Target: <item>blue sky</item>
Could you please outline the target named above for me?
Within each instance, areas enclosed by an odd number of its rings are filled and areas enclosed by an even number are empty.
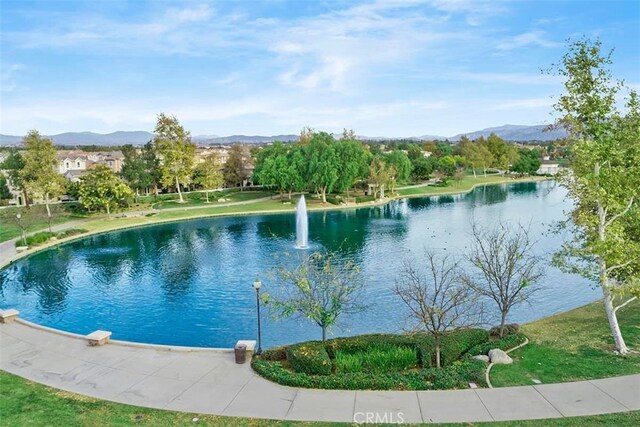
[[[193,135],[261,134],[266,135],[298,133],[304,125],[332,132],[352,127],[358,134],[373,136],[449,135],[504,124],[542,124],[552,122],[550,106],[562,87],[557,77],[541,75],[540,70],[559,60],[566,49],[567,38],[599,37],[606,49],[615,48],[613,73],[632,87],[640,89],[640,1],[473,1],[469,0],[349,1],[230,1],[0,0],[1,40],[0,63],[0,133],[21,135],[33,127],[45,134],[74,131],[152,130],[158,112],[174,113]]]

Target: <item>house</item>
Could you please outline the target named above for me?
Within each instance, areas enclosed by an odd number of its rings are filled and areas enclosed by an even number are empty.
[[[96,164],[105,164],[116,173],[121,172],[123,164],[124,157],[121,151],[112,151],[108,152],[99,152],[87,153],[87,159]]]
[[[58,154],[58,172],[63,175],[70,171],[81,171],[86,170],[90,163],[85,153],[81,152],[73,151],[59,151]]]
[[[547,160],[543,160],[541,163],[540,167],[537,171],[537,174],[542,175],[554,175],[558,174],[561,168],[558,162]]]

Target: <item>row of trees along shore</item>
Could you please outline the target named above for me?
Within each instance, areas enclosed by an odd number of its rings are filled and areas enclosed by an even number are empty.
[[[345,130],[341,138],[336,140],[331,134],[305,128],[298,143],[288,144],[278,142],[257,152],[254,177],[260,184],[278,190],[281,195],[304,191],[314,192],[325,202],[328,193],[346,194],[360,183],[371,184],[374,197],[384,197],[385,189],[393,192],[398,183],[420,182],[435,178],[442,182],[462,179],[468,170],[473,170],[474,177],[480,169],[485,175],[488,168],[525,174],[535,174],[539,168],[542,151],[537,148],[518,148],[494,134],[486,138],[482,137],[472,141],[465,137],[456,145],[444,142],[404,142],[392,144],[390,150],[383,152],[380,143],[366,143],[356,140],[352,130]]]
[[[53,141],[32,130],[23,139],[24,151],[13,150],[1,167],[8,171],[8,181],[22,192],[25,200],[43,199],[50,218],[50,202],[65,193],[79,198],[87,210],[103,210],[108,213],[131,198],[137,198],[142,193],[152,192],[157,195],[161,189],[177,193],[179,201],[183,202],[183,190],[204,189],[209,202],[209,191],[224,186],[241,188],[251,177],[258,183],[290,196],[293,192],[310,191],[315,193],[326,203],[328,193],[347,194],[356,187],[371,184],[374,198],[383,198],[385,190],[393,192],[398,183],[421,182],[434,178],[445,184],[452,179],[458,181],[470,170],[486,173],[489,168],[525,174],[534,174],[540,166],[541,149],[535,148],[518,148],[495,135],[471,141],[465,137],[456,146],[446,142],[391,142],[386,152],[382,151],[383,144],[357,141],[353,131],[345,131],[339,140],[325,132],[317,132],[310,128],[303,129],[298,142],[287,144],[280,142],[261,148],[250,149],[248,145],[233,144],[223,165],[213,149],[201,162],[196,162],[196,146],[191,140],[190,134],[175,117],[160,113],[157,119],[154,139],[139,149],[129,144],[122,147],[124,162],[119,176],[97,164],[77,183],[67,183],[57,171],[58,159]],[[6,187],[5,197],[12,197]]]

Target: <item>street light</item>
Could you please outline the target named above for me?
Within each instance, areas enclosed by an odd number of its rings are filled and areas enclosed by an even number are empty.
[[[258,328],[258,346],[255,352],[256,355],[260,355],[262,351],[261,346],[261,330],[260,307],[260,299],[259,295],[260,293],[261,281],[257,277],[253,284],[253,286],[256,291],[257,316]]]
[[[21,214],[19,213],[16,214],[16,219],[21,231],[23,246],[26,246],[26,238],[25,231],[23,225],[21,221]]]

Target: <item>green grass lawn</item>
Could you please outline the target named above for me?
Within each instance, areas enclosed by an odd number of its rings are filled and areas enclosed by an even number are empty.
[[[538,180],[544,180],[544,177],[535,177],[515,178],[498,175],[487,175],[486,177],[482,176],[475,178],[472,176],[467,176],[458,182],[450,181],[448,185],[443,187],[435,186],[426,186],[411,188],[401,189],[397,191],[400,196],[423,196],[449,194],[463,192],[467,192],[471,190],[476,186],[488,184],[507,183],[527,181]]]
[[[222,198],[224,199],[224,203],[228,203],[246,201],[267,197],[274,196],[275,193],[268,191],[234,191],[232,192],[212,192],[208,195],[210,201],[207,205],[205,194],[201,192],[201,197],[197,197],[185,198],[184,203],[179,203],[178,199],[162,200],[153,204],[153,208],[160,210],[170,208],[178,208],[213,205],[220,203],[217,199]]]
[[[54,389],[28,381],[0,370],[0,426],[12,427],[17,426],[123,426],[135,425],[154,426],[191,426],[198,425],[224,427],[281,427],[290,426],[295,427],[316,426],[336,427],[354,425],[346,423],[326,423],[275,421],[205,415],[175,412],[144,408],[100,400]],[[616,414],[537,421],[497,422],[489,423],[439,424],[443,426],[469,426],[506,427],[517,426],[528,427],[545,425],[553,427],[604,426],[640,426],[640,411]],[[192,420],[198,418],[197,423]]]
[[[45,207],[41,205],[29,207],[30,211],[26,213],[24,208],[11,207],[3,208],[0,212],[0,242],[12,239],[21,235],[21,230],[15,219],[16,214],[20,212],[24,218],[24,224],[27,225],[27,233],[48,229],[48,223],[46,218]],[[85,218],[87,216],[57,209],[53,216],[52,225],[55,225],[79,219]],[[60,206],[56,204],[56,208]]]
[[[491,372],[491,382],[495,386],[530,385],[535,378],[545,383],[555,383],[640,373],[640,326],[640,301],[637,300],[618,311],[619,322],[627,345],[637,352],[624,356],[618,356],[613,353],[614,347],[605,312],[601,301],[583,307],[521,326],[523,331],[529,338],[530,344],[510,354],[514,359],[513,365],[495,365]]]

